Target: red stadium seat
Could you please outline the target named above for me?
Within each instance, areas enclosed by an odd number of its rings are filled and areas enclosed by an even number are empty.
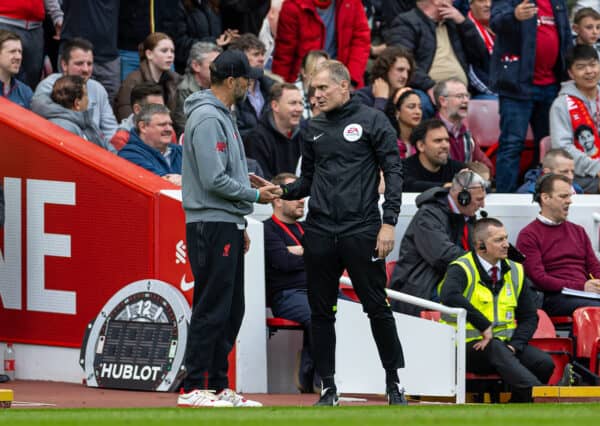
[[[529,344],[551,355],[555,365],[554,371],[548,383],[550,385],[554,385],[558,383],[562,376],[565,365],[572,360],[573,344],[571,338],[556,337],[556,331],[550,317],[542,310],[538,308],[538,326]]]
[[[497,100],[472,100],[469,102],[468,119],[468,127],[473,137],[479,144],[484,152],[492,161],[495,166],[496,154],[500,133],[500,123],[499,106]],[[533,163],[534,139],[531,127],[528,127],[524,148],[521,156],[520,167],[521,176],[529,167]]]
[[[391,283],[391,278],[395,267],[397,262],[395,261],[391,261],[386,263],[387,286],[389,289],[389,287]]]
[[[573,313],[573,335],[576,340],[576,358],[582,358],[589,359],[589,368],[593,373],[598,374],[598,350],[600,346],[600,307],[583,307],[576,309]]]
[[[498,100],[472,100],[469,102],[468,119],[468,127],[474,139],[479,143],[482,148],[488,148],[497,144],[500,133],[500,118],[498,110]]]

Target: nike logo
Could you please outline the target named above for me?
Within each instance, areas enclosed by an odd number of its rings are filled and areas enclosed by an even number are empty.
[[[316,141],[317,140],[325,134],[323,133],[320,134],[315,136],[313,136],[313,141]]]
[[[186,292],[192,289],[193,289],[194,285],[195,284],[193,280],[189,282],[186,282],[185,278],[185,274],[181,277],[180,287],[183,292]]]
[[[373,257],[372,255],[371,260],[372,262],[376,262],[380,260],[382,260],[382,259],[378,257]]]

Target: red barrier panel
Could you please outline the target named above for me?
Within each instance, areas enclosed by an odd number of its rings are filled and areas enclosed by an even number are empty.
[[[110,297],[127,284],[146,278],[162,280],[178,287],[193,280],[186,256],[184,216],[180,202],[160,193],[164,189],[176,189],[172,184],[92,144],[5,100],[0,97],[0,178],[5,190],[7,215],[0,255],[0,341],[6,341],[56,346],[79,347],[87,325],[96,316]],[[192,291],[186,291],[186,298],[191,301]]]

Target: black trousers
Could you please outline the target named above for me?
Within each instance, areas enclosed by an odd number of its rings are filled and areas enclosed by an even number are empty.
[[[467,342],[466,361],[466,370],[478,374],[499,374],[504,382],[511,386],[512,394],[511,402],[531,402],[531,387],[539,386],[548,382],[554,370],[554,363],[550,355],[534,347],[528,345],[521,351],[515,354],[508,347],[505,342],[498,339],[492,339],[483,351],[477,351],[472,347],[477,341]]]
[[[228,356],[233,346],[241,325],[244,312],[244,251],[243,230],[239,230],[236,224],[223,222],[196,222],[186,224],[186,235],[189,259],[195,281],[192,313],[184,362],[187,372],[183,387],[186,392],[196,389],[207,389],[218,390],[228,387]]]
[[[571,316],[576,309],[580,307],[594,306],[596,307],[600,306],[600,300],[587,298],[564,295],[559,292],[548,292],[544,294],[543,309],[551,316]]]
[[[334,376],[335,370],[335,349],[336,345],[335,324],[339,283],[339,279],[346,268],[355,290],[370,320],[372,333],[384,368],[389,371],[404,367],[404,358],[391,309],[385,294],[386,277],[384,260],[372,261],[376,240],[376,234],[357,234],[341,238],[330,235],[323,235],[307,231],[304,236],[304,257],[307,276],[309,302],[311,309],[313,344],[313,356],[318,374],[322,377]]]

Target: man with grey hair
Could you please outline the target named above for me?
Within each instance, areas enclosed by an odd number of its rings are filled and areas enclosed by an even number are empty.
[[[451,77],[440,81],[433,88],[435,104],[438,110],[437,116],[445,125],[449,135],[450,147],[450,158],[463,163],[474,161],[478,161],[486,165],[490,170],[493,176],[494,166],[488,157],[484,154],[466,126],[470,96],[466,85],[459,79],[455,77]]]
[[[171,143],[173,131],[173,127],[169,109],[163,105],[157,104],[147,104],[141,108],[140,112],[135,117],[135,129],[131,130],[128,143],[120,150],[118,155],[151,172],[156,174],[173,183],[180,186],[181,182],[182,150],[181,146]]]
[[[202,90],[209,88],[210,84],[210,65],[215,58],[222,52],[222,48],[211,42],[196,42],[191,47],[184,76],[181,82],[178,86],[177,93],[178,105],[183,106],[186,98],[193,93]]]
[[[450,188],[435,187],[424,192],[416,198],[417,211],[408,226],[401,242],[397,264],[391,279],[391,289],[433,301],[439,301],[436,287],[444,275],[448,264],[473,248],[472,225],[476,211],[485,206],[485,179],[470,170],[462,170],[454,176]],[[406,303],[394,302],[394,310],[408,314],[418,316],[421,308]]]
[[[192,93],[209,88],[210,84],[210,65],[215,58],[223,51],[222,48],[211,42],[197,42],[192,45],[189,54],[186,69],[182,79],[177,88],[176,113],[177,118],[176,123],[179,128],[185,128],[184,102]]]
[[[394,247],[394,230],[401,205],[402,169],[396,141],[396,135],[387,118],[382,112],[366,106],[356,98],[350,98],[351,83],[349,70],[340,61],[326,61],[317,67],[310,82],[321,113],[309,122],[304,138],[301,178],[283,187],[283,199],[300,199],[311,195],[303,243],[308,286],[308,296],[312,314],[311,326],[314,345],[314,358],[316,369],[322,380],[322,394],[316,406],[338,406],[337,390],[334,379],[335,365],[335,318],[339,280],[343,270],[347,269],[355,290],[370,320],[373,334],[386,375],[386,394],[390,405],[406,404],[403,390],[399,386],[398,368],[404,368],[404,359],[393,316],[386,298],[385,288],[386,284],[385,259]],[[385,199],[382,218],[378,208],[380,171],[382,169],[385,182]]]

